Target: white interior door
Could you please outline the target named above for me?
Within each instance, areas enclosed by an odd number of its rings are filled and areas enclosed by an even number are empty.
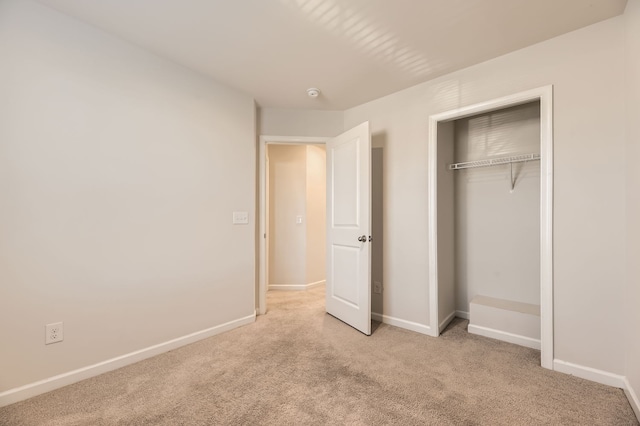
[[[370,251],[371,207],[371,148],[369,123],[365,122],[350,130],[328,141],[326,145],[327,180],[327,241],[326,308],[327,312],[367,335],[371,335],[371,318]]]

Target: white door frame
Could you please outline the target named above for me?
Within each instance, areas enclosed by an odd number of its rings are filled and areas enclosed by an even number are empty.
[[[438,123],[450,121],[503,108],[522,104],[533,101],[540,101],[540,233],[540,299],[541,321],[541,366],[553,370],[553,242],[552,238],[553,234],[553,85],[538,88],[456,109],[429,116],[428,163],[428,199],[429,205],[428,218],[429,246],[429,296],[430,328],[432,336],[439,336],[437,249],[438,251],[437,230],[437,134]]]
[[[267,226],[266,219],[267,215],[266,208],[267,203],[266,196],[267,192],[266,188],[267,176],[266,155],[267,151],[266,146],[268,144],[292,145],[309,144],[325,144],[331,137],[306,137],[282,136],[260,135],[259,140],[259,183],[260,189],[259,212],[260,217],[258,237],[260,241],[259,246],[258,309],[258,314],[262,315],[266,313],[266,297],[267,289],[266,238]]]

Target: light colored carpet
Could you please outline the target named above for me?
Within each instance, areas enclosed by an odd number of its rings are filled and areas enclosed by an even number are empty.
[[[538,351],[468,334],[465,321],[455,320],[440,338],[433,338],[383,324],[378,325],[372,336],[366,337],[324,312],[323,287],[306,292],[269,292],[269,313],[252,324],[91,379],[0,409],[0,425],[228,425],[259,424],[289,425],[336,424],[465,425],[530,425],[534,424],[593,425],[638,425],[623,391],[540,368]]]

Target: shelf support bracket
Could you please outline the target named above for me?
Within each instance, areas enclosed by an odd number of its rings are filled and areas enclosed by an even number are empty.
[[[515,182],[513,174],[513,162],[510,162],[510,169],[511,191],[513,191],[515,187]]]

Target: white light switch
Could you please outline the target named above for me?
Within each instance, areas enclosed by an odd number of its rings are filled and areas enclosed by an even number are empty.
[[[301,215],[297,215],[299,216],[296,216],[296,224],[302,224],[303,222],[303,217]]]
[[[233,212],[233,224],[247,224],[249,223],[248,216],[248,212]]]

